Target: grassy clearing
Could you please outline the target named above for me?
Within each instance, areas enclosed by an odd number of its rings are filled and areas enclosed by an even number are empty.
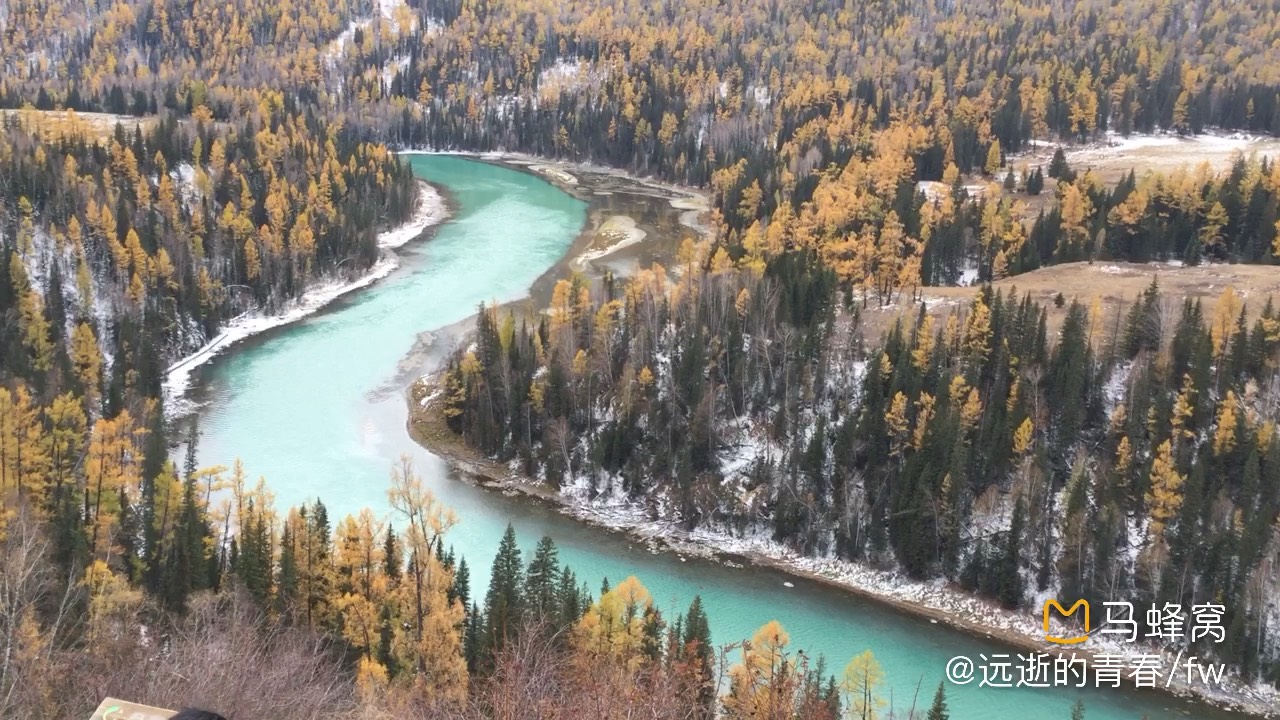
[[[127,132],[132,133],[141,126],[145,133],[158,121],[156,117],[139,117],[92,112],[84,113],[68,110],[50,110],[44,111],[26,108],[18,110],[0,110],[0,114],[6,118],[16,116],[27,128],[40,133],[45,139],[55,139],[68,136],[82,136],[91,140],[107,138],[113,134],[117,125],[122,125]]]
[[[1140,176],[1148,172],[1168,174],[1182,167],[1195,168],[1206,162],[1214,172],[1223,172],[1229,169],[1237,157],[1264,156],[1280,159],[1280,138],[1233,135],[1213,135],[1183,136],[1161,134],[1157,135],[1135,135],[1128,138],[1110,137],[1104,142],[1064,147],[1068,164],[1078,173],[1090,168],[1106,184],[1115,184],[1132,169]],[[1030,152],[1010,159],[1016,171],[1040,166],[1046,169],[1056,149],[1057,144],[1043,144]]]
[[[993,286],[1007,291],[1015,288],[1019,297],[1029,293],[1033,300],[1047,307],[1050,333],[1057,331],[1073,298],[1090,307],[1096,297],[1101,300],[1104,322],[1111,328],[1118,313],[1122,313],[1153,280],[1157,279],[1169,311],[1166,315],[1172,322],[1183,297],[1200,298],[1208,318],[1226,287],[1232,287],[1253,316],[1259,313],[1270,296],[1280,300],[1280,269],[1273,266],[1226,264],[1181,267],[1157,263],[1145,264],[1100,262],[1092,264],[1081,262],[1048,267],[999,281]],[[930,314],[942,317],[957,309],[966,307],[980,289],[975,287],[929,287],[922,292]],[[919,305],[904,301],[881,309],[871,305],[863,312],[867,338],[876,338],[899,318],[909,321],[919,312]],[[1060,292],[1066,301],[1061,309],[1055,306],[1054,300]]]

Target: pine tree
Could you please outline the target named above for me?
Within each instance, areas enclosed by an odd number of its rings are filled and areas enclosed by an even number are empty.
[[[472,603],[468,609],[464,630],[463,650],[468,670],[472,675],[480,669],[481,656],[485,623],[485,619],[477,603]]]
[[[558,552],[554,542],[549,536],[544,536],[539,542],[525,574],[525,582],[523,594],[524,608],[529,620],[536,623],[545,620],[553,620],[557,610],[557,593],[559,582]]]
[[[1061,182],[1070,182],[1075,179],[1066,159],[1064,150],[1060,147],[1056,149],[1047,172],[1048,177],[1057,179]]]
[[[949,720],[950,716],[946,701],[944,683],[939,683],[933,702],[926,716],[926,720]]]
[[[449,597],[450,601],[456,600],[461,603],[463,607],[467,608],[471,607],[470,572],[465,556],[459,560],[454,576]]]
[[[557,589],[557,605],[559,614],[556,620],[556,631],[562,631],[576,624],[591,601],[585,587],[578,587],[576,576],[568,567],[561,569],[559,585]]]
[[[649,606],[643,612],[643,623],[642,654],[649,662],[655,662],[662,658],[663,648],[662,640],[666,625],[662,618],[661,612],[655,607]]]
[[[403,571],[404,560],[400,544],[392,527],[387,527],[383,550],[384,570],[385,574],[393,583],[399,580]]]
[[[523,610],[522,576],[523,570],[514,528],[509,524],[500,543],[494,562],[489,586],[485,599],[485,631],[483,639],[483,653],[490,657],[518,634],[522,620]]]
[[[1026,183],[1026,190],[1029,195],[1036,196],[1040,195],[1044,187],[1044,174],[1042,168],[1038,167],[1029,176]]]
[[[998,576],[999,588],[997,594],[999,600],[1006,607],[1012,609],[1021,606],[1023,593],[1020,554],[1022,548],[1026,514],[1023,498],[1019,497],[1015,504],[1010,527],[1004,542],[1004,550]]]
[[[696,660],[698,673],[701,683],[700,697],[705,716],[710,717],[714,710],[715,700],[714,673],[715,658],[711,638],[709,623],[699,595],[696,595],[683,619],[683,633],[680,638],[681,652],[688,655],[690,661]]]
[[[279,566],[276,583],[276,611],[287,618],[291,618],[297,603],[298,583],[298,567],[295,549],[295,543],[290,522],[286,523],[281,532]]]

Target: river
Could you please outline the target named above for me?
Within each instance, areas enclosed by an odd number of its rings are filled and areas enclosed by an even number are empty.
[[[365,506],[388,513],[385,491],[390,467],[404,453],[440,499],[456,510],[461,521],[447,539],[473,565],[473,589],[482,597],[492,557],[507,522],[514,525],[526,554],[543,534],[555,539],[563,559],[594,589],[605,576],[615,583],[630,574],[640,577],[668,618],[685,609],[695,593],[702,596],[717,644],[743,640],[768,619],[778,619],[792,636],[792,648],[823,655],[837,674],[851,657],[869,647],[883,666],[900,718],[921,682],[919,705],[927,708],[949,657],[1009,651],[996,645],[806,580],[759,568],[734,568],[700,559],[653,553],[624,536],[577,522],[543,505],[478,488],[452,477],[445,463],[414,444],[406,433],[405,387],[420,369],[421,359],[410,360],[421,333],[464,320],[481,302],[516,300],[563,255],[582,227],[589,207],[530,173],[450,156],[410,156],[417,175],[449,189],[455,214],[427,240],[400,248],[401,266],[378,284],[336,302],[317,315],[245,341],[196,372],[191,393],[199,403],[201,438],[198,456],[202,465],[227,464],[240,457],[251,477],[265,476],[276,495],[277,509],[321,497],[334,521]],[[952,716],[956,720],[1066,720],[1078,692],[1085,701],[1089,720],[1225,718],[1232,715],[1158,694],[1127,691],[947,688]]]

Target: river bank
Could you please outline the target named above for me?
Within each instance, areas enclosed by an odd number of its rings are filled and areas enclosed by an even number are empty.
[[[404,155],[445,155],[463,157],[535,175],[545,180],[563,192],[589,205],[587,222],[563,257],[540,277],[529,290],[528,297],[537,304],[546,305],[556,281],[574,272],[597,278],[608,270],[620,276],[657,262],[668,266],[685,238],[710,238],[714,231],[710,218],[711,200],[702,190],[652,179],[634,177],[621,170],[593,164],[548,159],[514,152],[460,152],[425,150],[405,150]]]
[[[429,183],[419,180],[420,189],[417,207],[407,222],[378,234],[378,246],[382,251],[381,257],[365,273],[354,279],[328,278],[317,281],[298,298],[277,313],[248,312],[228,321],[218,334],[199,348],[169,366],[164,384],[166,405],[170,413],[181,412],[182,398],[188,387],[195,370],[237,343],[267,330],[296,322],[318,311],[337,299],[354,291],[366,287],[387,276],[399,266],[399,259],[394,251],[445,220],[451,214],[445,194]]]

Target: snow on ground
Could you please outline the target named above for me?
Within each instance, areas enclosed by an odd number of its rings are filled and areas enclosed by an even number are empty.
[[[1036,643],[1044,652],[1052,653],[1062,649],[1046,642],[1040,614],[1034,611],[1010,612],[984,599],[951,586],[943,579],[919,581],[893,570],[882,570],[838,558],[803,556],[772,540],[770,532],[764,526],[738,536],[715,528],[701,527],[686,532],[673,522],[650,520],[644,508],[630,504],[588,502],[582,493],[563,494],[565,513],[596,524],[632,533],[649,543],[651,551],[657,552],[663,544],[678,554],[714,558],[723,553],[743,556],[821,579],[861,594],[877,597],[970,631]],[[1257,714],[1274,716],[1276,708],[1280,708],[1280,690],[1261,682],[1247,683],[1228,673],[1220,685],[1186,685],[1185,676],[1172,678],[1171,689],[1179,695],[1195,695],[1213,702],[1240,705]],[[1171,667],[1178,653],[1142,642],[1132,643],[1095,634],[1089,640],[1086,654],[1123,656],[1127,666],[1141,655],[1161,655],[1163,668]]]
[[[447,218],[448,212],[442,196],[430,185],[422,183],[419,204],[413,217],[403,225],[386,231],[379,235],[378,246],[385,249],[395,249],[416,238],[428,227],[438,224]]]
[[[594,64],[575,56],[558,58],[554,63],[540,71],[537,84],[539,98],[551,103],[562,94],[584,94],[602,86],[609,75],[609,68],[600,64]]]
[[[1111,372],[1103,388],[1105,409],[1110,412],[1125,399],[1127,388],[1132,367],[1132,362],[1125,362],[1117,365]]]
[[[576,57],[558,58],[551,66],[539,71],[538,82],[539,87],[553,86],[562,91],[568,92],[581,88],[584,82],[585,71],[585,63]]]
[[[32,240],[31,249],[27,254],[25,265],[31,288],[43,298],[46,296],[47,286],[55,259],[56,242],[43,227],[35,226]],[[67,277],[64,272],[63,279],[65,284]]]
[[[226,323],[221,332],[197,350],[169,367],[164,385],[167,406],[172,413],[180,409],[180,400],[188,386],[193,371],[239,341],[269,329],[294,322],[316,312],[334,300],[350,292],[367,286],[389,274],[398,267],[398,258],[392,251],[420,235],[425,229],[442,221],[447,214],[443,199],[434,189],[424,183],[419,198],[419,205],[413,217],[402,225],[379,234],[378,245],[386,251],[368,272],[354,280],[332,278],[315,284],[299,298],[280,312],[268,315],[256,311],[243,314]]]
[[[178,189],[182,201],[187,208],[193,209],[198,206],[201,194],[196,182],[197,176],[195,167],[190,163],[183,162],[170,169],[170,176]]]
[[[395,33],[400,34],[412,32],[416,24],[415,15],[404,0],[376,0],[376,16],[354,18],[339,36],[332,41],[324,53],[325,62],[333,63],[344,54],[348,44],[352,42],[357,31],[362,30],[368,30],[372,25],[375,17],[379,18],[390,25]],[[409,18],[409,27],[400,27],[397,23],[397,17],[402,7],[409,13],[403,17]]]
[[[916,192],[924,194],[929,201],[940,201],[950,195],[950,187],[944,183],[937,181],[921,180],[916,182]]]
[[[384,84],[388,87],[391,86],[397,74],[405,71],[409,68],[410,58],[406,55],[399,55],[395,57],[382,68],[382,76]]]

